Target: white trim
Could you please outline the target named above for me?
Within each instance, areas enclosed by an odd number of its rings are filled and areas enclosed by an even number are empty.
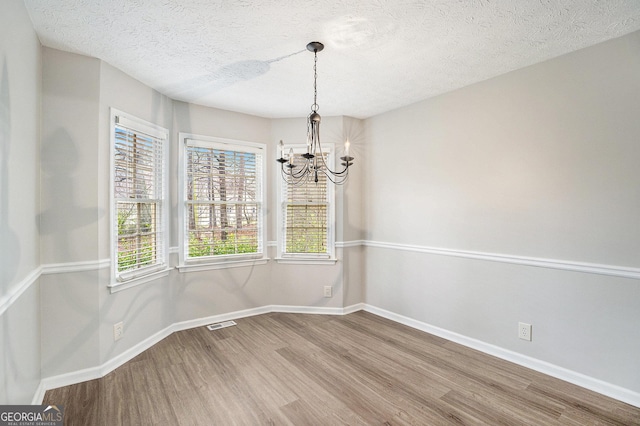
[[[548,375],[566,381],[640,408],[640,393],[636,392],[539,360],[431,325],[379,308],[363,303],[359,303],[342,308],[281,305],[270,305],[174,323],[97,367],[85,369],[56,376],[43,378],[34,395],[32,404],[40,405],[46,391],[52,389],[102,377],[109,373],[151,347],[174,332],[204,326],[208,324],[237,319],[274,312],[289,313],[344,315],[363,310],[399,323],[446,339]]]
[[[597,264],[564,260],[518,256],[492,253],[459,250],[413,245],[372,241],[366,240],[363,245],[370,247],[399,250],[473,259],[538,267],[594,274],[612,276],[635,279],[640,279],[640,268],[635,268],[612,265]]]
[[[174,331],[180,331],[225,321],[238,319],[270,313],[294,313],[315,314],[338,315],[344,315],[358,311],[363,309],[364,304],[357,304],[342,308],[304,306],[282,305],[269,305],[237,311],[191,320],[184,321],[176,323],[172,326]]]
[[[244,318],[273,312],[270,305],[238,311],[215,315],[207,317],[183,321],[176,323],[172,325],[174,331],[180,331],[199,327],[214,323]]]
[[[87,381],[97,379],[102,377],[100,373],[102,367],[98,366],[59,375],[41,379],[41,384],[38,388],[38,391],[44,387],[43,398],[46,391]],[[36,401],[36,405],[41,405],[42,400]],[[34,400],[36,398],[34,394]]]
[[[175,266],[182,273],[187,272],[211,270],[232,268],[237,267],[245,267],[250,266],[263,265],[268,262],[269,258],[263,257],[259,257],[261,258],[249,259],[230,260],[206,263],[194,263]]]
[[[38,267],[32,271],[22,280],[16,285],[9,289],[9,293],[0,299],[0,315],[3,315],[20,296],[30,288],[39,278],[42,272],[42,268]]]
[[[321,315],[345,315],[345,308],[335,307],[302,306],[284,305],[271,305],[271,312],[286,313],[312,314]]]
[[[358,304],[343,308],[309,307],[278,305],[270,305],[190,320],[178,322],[170,325],[137,344],[98,366],[84,369],[42,379],[34,394],[32,401],[33,406],[41,404],[47,390],[53,389],[103,377],[132,359],[170,335],[175,332],[203,326],[213,323],[243,318],[275,312],[292,313],[325,314],[343,315],[361,310],[364,305]]]
[[[574,384],[601,394],[635,406],[640,408],[640,393],[614,385],[592,377],[540,360],[490,344],[413,319],[379,308],[364,303],[363,310],[399,323],[451,341],[479,351],[542,373]]]
[[[470,251],[424,246],[364,240],[351,240],[353,241],[336,242],[336,247],[351,247],[362,246],[415,252],[480,260],[514,264],[537,267],[593,274],[635,279],[640,279],[640,268],[603,264],[556,259],[529,257],[494,253]]]
[[[122,272],[118,277],[115,282],[111,282],[107,287],[114,287],[136,281],[137,280],[141,280],[146,277],[150,277],[159,272],[169,269],[166,262],[161,264],[156,264],[149,266],[147,266],[137,269],[130,270]]]
[[[107,259],[73,262],[61,263],[45,264],[41,265],[43,275],[63,273],[71,273],[109,268],[111,265],[111,259],[107,258]]]
[[[255,142],[237,139],[233,139],[189,133],[190,132],[179,132],[179,143],[182,144],[187,140],[193,141],[197,146],[210,147],[210,143],[229,145],[228,149],[232,150],[235,148],[241,147],[248,152],[258,153],[262,154],[266,152],[266,143]],[[200,142],[207,142],[204,144],[198,143]]]
[[[352,241],[348,241],[336,242],[335,244],[336,248],[345,248],[362,246],[366,243],[365,242],[364,240],[350,240]]]
[[[350,241],[337,241],[334,243],[336,248],[342,248],[355,247],[364,246],[365,244],[365,240],[352,240]],[[268,241],[267,243],[267,247],[276,247],[278,246],[278,242],[276,241]]]
[[[40,382],[37,387],[31,402],[31,405],[41,405],[41,404],[44,399],[45,394],[47,390],[43,381],[40,381]]]
[[[173,326],[169,326],[132,347],[107,361],[101,365],[55,376],[43,378],[38,390],[42,387],[46,390],[53,389],[103,377],[114,370],[137,356],[173,333]],[[37,404],[41,404],[41,399]]]
[[[297,256],[296,257],[292,256],[293,257],[280,257],[275,259],[277,263],[282,264],[292,264],[315,265],[332,265],[337,262],[337,258],[320,258]]]
[[[353,313],[365,309],[366,305],[365,303],[357,303],[343,308],[343,314],[345,315]]]
[[[140,285],[144,284],[163,277],[168,276],[173,267],[165,267],[165,268],[142,275],[138,277],[133,278],[126,281],[111,283],[106,286],[109,288],[111,294],[134,287]]]
[[[407,251],[465,258],[546,268],[635,279],[640,279],[640,268],[623,267],[614,265],[596,264],[553,259],[543,258],[535,258],[491,253],[466,251],[422,246],[380,242],[364,240],[351,240],[353,241],[335,242],[336,247],[341,248],[362,246]],[[35,270],[18,285],[19,291],[23,292],[22,286],[27,284],[23,281],[31,279],[35,281],[41,274],[69,273],[106,268],[110,266],[110,259],[100,259],[102,260],[44,264]],[[4,312],[7,299],[16,296],[5,296],[0,303],[0,313]],[[266,246],[271,247],[277,246],[277,241],[269,241]],[[179,247],[171,247],[170,253],[177,253]],[[284,261],[281,263],[304,263],[302,262],[286,262],[291,259],[276,259]],[[191,269],[191,266],[183,266],[177,268]],[[38,277],[30,277],[37,272]],[[318,263],[313,260],[309,263]]]
[[[136,131],[158,139],[168,139],[168,130],[158,125],[146,121],[113,108],[111,108],[114,114],[114,123],[126,128],[133,129]]]

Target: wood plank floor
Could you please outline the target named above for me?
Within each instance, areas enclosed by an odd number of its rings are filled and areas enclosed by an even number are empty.
[[[64,404],[66,425],[429,425],[468,424],[513,425],[640,425],[640,409],[434,336],[362,311],[344,316],[334,316],[273,313],[237,320],[237,326],[214,331],[202,327],[175,333],[103,378],[48,391],[43,404]]]

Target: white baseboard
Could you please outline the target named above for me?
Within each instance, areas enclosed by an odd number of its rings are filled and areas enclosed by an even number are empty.
[[[118,355],[117,355],[101,365],[55,376],[43,378],[34,399],[34,404],[41,404],[43,398],[46,391],[57,388],[100,378],[104,376],[137,356],[173,333],[173,325],[158,332]]]
[[[38,386],[35,392],[31,402],[31,405],[40,405],[42,402],[47,389],[46,389],[43,381],[41,381]]]
[[[271,305],[271,312],[292,313],[312,314],[329,315],[343,315],[361,310],[362,310],[361,304],[358,304],[343,308],[306,306],[275,305]]]
[[[100,378],[111,372],[153,346],[174,332],[200,327],[210,324],[274,312],[339,315],[355,312],[362,309],[365,304],[358,304],[343,308],[337,308],[279,305],[270,305],[190,320],[175,323],[158,332],[99,366],[76,371],[60,375],[43,378],[32,399],[32,404],[37,405],[42,403],[46,391],[57,388]]]
[[[413,328],[444,338],[448,340],[519,365],[568,382],[640,408],[640,393],[635,392],[568,369],[490,344],[422,322],[373,306],[364,304],[363,310]]]
[[[199,327],[215,323],[238,319],[264,314],[272,312],[269,306],[265,306],[222,314],[191,320],[183,321],[173,324],[173,331],[180,331]]]
[[[270,305],[174,323],[99,366],[65,374],[42,379],[34,395],[32,404],[41,404],[47,390],[100,378],[109,373],[175,332],[221,322],[274,312],[333,315],[344,315],[363,310],[413,328],[429,333],[482,352],[571,383],[640,408],[640,393],[635,392],[576,372],[493,345],[370,305],[359,303],[343,308],[278,305]]]
[[[365,303],[356,303],[358,304],[351,305],[347,307],[344,308],[344,315],[356,312],[365,309],[366,305]]]

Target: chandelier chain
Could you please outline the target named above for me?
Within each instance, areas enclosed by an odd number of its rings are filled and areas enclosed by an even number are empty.
[[[314,102],[311,108],[313,112],[317,112],[317,111],[319,107],[317,103],[317,50],[314,50],[314,68],[313,66],[314,72]]]

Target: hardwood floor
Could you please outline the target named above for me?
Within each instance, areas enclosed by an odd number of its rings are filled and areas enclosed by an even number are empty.
[[[42,404],[64,404],[66,425],[434,425],[461,424],[514,425],[640,425],[640,409],[434,336],[361,311],[344,316],[334,316],[273,313],[237,320],[237,326],[214,331],[202,327],[175,333],[103,378],[48,391]]]

